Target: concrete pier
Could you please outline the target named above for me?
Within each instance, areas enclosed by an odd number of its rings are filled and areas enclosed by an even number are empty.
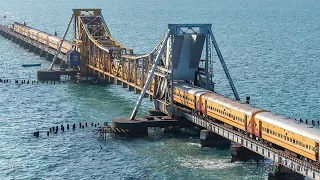
[[[46,57],[46,52],[44,50],[40,50],[39,53],[40,57]]]
[[[55,81],[60,81],[60,73],[59,71],[49,70],[40,70],[38,71],[37,72],[37,79],[40,81],[48,81],[46,80]]]
[[[128,85],[128,90],[130,91],[134,91],[134,87],[130,85]]]
[[[136,118],[135,120],[131,120],[128,118],[117,118],[112,120],[112,126],[111,126],[114,132],[116,132],[116,134],[129,137],[133,137],[134,138],[148,136],[148,126],[145,122],[147,121],[147,119],[141,118]]]
[[[46,60],[51,61],[53,60],[53,55],[49,54],[51,53],[46,53]]]
[[[123,82],[118,79],[116,77],[114,80],[114,84],[119,85],[123,84],[121,83]]]
[[[39,54],[40,50],[39,48],[35,47],[34,48],[34,54]]]
[[[128,84],[124,82],[122,82],[122,88],[128,88]]]
[[[231,162],[240,161],[241,161],[245,162],[249,160],[253,160],[258,161],[264,159],[264,157],[244,147],[239,144],[233,144],[231,147]]]
[[[35,47],[31,45],[29,45],[29,52],[34,52],[34,49]]]
[[[66,75],[71,76],[73,77],[77,75],[78,71],[76,70],[38,70],[37,73],[37,79],[40,81],[59,81],[61,75]]]
[[[140,94],[141,92],[141,90],[136,88],[134,88],[135,94]]]
[[[200,131],[200,142],[202,147],[208,147],[225,148],[229,148],[231,144],[231,141],[223,137],[216,134],[209,130],[205,129]]]
[[[109,83],[114,83],[114,78],[110,76],[108,76],[108,79],[107,79]]]
[[[24,42],[23,45],[24,49],[28,49],[29,48],[29,44],[26,42]]]

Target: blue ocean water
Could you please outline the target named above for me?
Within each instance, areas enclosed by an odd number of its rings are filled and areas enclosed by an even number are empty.
[[[137,53],[147,53],[159,42],[165,32],[169,23],[213,23],[212,29],[236,86],[242,99],[251,95],[252,104],[290,117],[319,120],[320,62],[320,2],[315,0],[306,1],[274,0],[259,1],[249,0],[229,0],[169,1],[125,0],[117,1],[103,0],[80,1],[72,0],[66,1],[58,0],[52,1],[30,0],[11,0],[1,2],[0,11],[0,24],[8,24],[14,22],[24,22],[33,27],[52,33],[56,31],[61,35],[66,27],[73,8],[100,8],[112,34],[120,43],[133,49]],[[94,128],[79,129],[46,137],[44,132],[53,126],[70,123],[87,122],[111,122],[112,118],[123,116],[129,116],[138,96],[117,86],[109,85],[104,87],[74,84],[53,85],[49,84],[34,85],[0,84],[0,179],[262,179],[266,178],[246,172],[240,164],[230,164],[230,151],[200,147],[198,138],[175,138],[167,137],[155,132],[149,137],[140,139],[120,141],[109,138],[105,141],[99,141],[92,131]],[[22,49],[17,45],[0,37],[0,78],[25,78],[35,79],[35,70],[48,67],[49,62]],[[215,75],[216,91],[231,96],[232,94],[218,59],[215,59]],[[43,67],[22,68],[20,64],[41,62]],[[140,114],[144,114],[148,108],[152,107],[152,103],[144,101]],[[31,133],[37,130],[41,131],[40,138],[34,138]]]

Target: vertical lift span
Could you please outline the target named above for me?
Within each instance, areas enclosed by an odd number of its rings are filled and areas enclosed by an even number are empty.
[[[173,52],[172,46],[169,46],[168,40],[173,38],[173,43],[175,42],[175,38],[179,38],[177,37],[189,34],[190,35],[205,35],[206,39],[206,43],[205,50],[206,54],[205,63],[206,85],[206,89],[213,89],[209,86],[212,82],[212,78],[213,74],[212,69],[212,59],[211,55],[212,47],[210,46],[210,42],[212,43],[221,64],[225,73],[234,95],[237,100],[241,100],[240,99],[229,72],[219,48],[211,29],[212,24],[169,24],[169,29],[164,38],[164,42],[155,59],[151,70],[149,74],[146,82],[131,115],[130,120],[134,120],[143,99],[152,79],[157,68],[158,64],[160,60],[164,54],[165,47],[170,48],[169,52]],[[167,66],[170,74],[167,78],[169,79],[171,86],[169,87],[171,96],[170,104],[172,109],[173,105],[173,96],[172,98],[173,90],[173,80],[180,80],[174,78],[173,73],[173,68],[172,55],[169,59],[171,66]],[[173,112],[171,109],[171,116]],[[166,56],[170,56],[167,53]]]

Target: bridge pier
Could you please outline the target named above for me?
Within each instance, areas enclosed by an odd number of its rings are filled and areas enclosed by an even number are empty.
[[[128,84],[123,81],[122,84],[122,88],[128,88]]]
[[[269,171],[268,176],[268,180],[304,180],[305,178],[304,176],[285,167],[281,165],[277,165],[273,167],[275,168],[271,168],[271,171]]]
[[[31,52],[34,52],[35,47],[33,45],[29,45],[29,50],[27,51]]]
[[[109,75],[107,79],[109,83],[113,83],[114,82],[114,78],[110,76]]]
[[[21,43],[20,42],[20,39],[19,38],[15,38],[15,41],[13,41],[17,44]]]
[[[48,70],[38,70],[37,73],[37,79],[40,81],[60,81],[60,75],[61,75],[60,71]]]
[[[34,47],[34,54],[39,54],[40,53],[40,49],[36,47]]]
[[[141,92],[141,90],[137,88],[134,88],[135,94],[140,94]]]
[[[231,144],[231,141],[223,137],[216,134],[209,130],[205,129],[200,131],[200,142],[202,147],[207,147],[224,148],[229,148]]]
[[[20,39],[19,44],[22,48],[24,44],[24,42],[25,41],[21,40]]]
[[[15,37],[11,35],[10,40],[14,42],[15,41]]]
[[[128,90],[130,91],[134,91],[134,87],[129,84],[128,85]]]
[[[44,50],[40,50],[39,53],[40,57],[46,57],[46,52]]]
[[[148,95],[149,99],[149,101],[153,101],[153,95]]]
[[[264,158],[264,157],[244,147],[239,144],[233,144],[231,147],[231,162],[241,161],[246,162],[249,160],[253,160],[257,161],[265,159]]]
[[[114,82],[113,80],[114,84],[118,85],[122,84],[122,81],[118,80],[120,79],[114,78]]]
[[[46,60],[51,61],[53,60],[53,55],[49,54],[51,53],[46,53]]]
[[[55,62],[55,64],[61,64],[59,63],[64,62],[59,58],[57,58]],[[67,65],[65,66],[63,66],[67,68],[68,66],[65,62],[63,63]],[[53,59],[53,58],[52,57],[52,59]]]
[[[112,126],[111,126],[114,132],[119,135],[135,138],[139,137],[143,137],[148,136],[148,127],[147,123],[144,123],[148,120],[147,119],[141,118],[136,118],[135,120],[131,120],[128,118],[117,118],[112,120]]]
[[[60,60],[62,59],[57,59],[55,63],[56,64],[58,64],[57,61],[60,61],[59,65],[61,69],[67,69],[68,68],[68,64],[66,62],[62,61]]]
[[[5,39],[8,39],[9,38],[9,34],[7,33],[5,33],[4,36]]]
[[[29,47],[29,43],[25,42],[23,44],[24,49],[28,49]]]

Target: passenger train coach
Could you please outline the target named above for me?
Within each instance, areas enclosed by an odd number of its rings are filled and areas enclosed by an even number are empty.
[[[234,100],[188,83],[174,82],[174,102],[179,105],[189,109],[195,113],[199,114],[217,122],[221,123],[233,128],[235,130],[240,131],[258,141],[261,141],[291,156],[306,160],[318,164],[320,157],[319,153],[320,133],[319,129],[309,125],[301,123],[287,117],[275,114],[266,110],[255,107],[249,104]]]
[[[25,25],[15,22],[10,28],[15,32],[30,38],[37,41],[42,44],[52,48],[54,49],[58,49],[58,47],[62,40],[61,38],[38,30],[36,29],[31,28]],[[70,42],[66,41],[65,40],[62,44],[61,51],[62,53],[67,54],[68,51],[72,49],[72,45]]]

